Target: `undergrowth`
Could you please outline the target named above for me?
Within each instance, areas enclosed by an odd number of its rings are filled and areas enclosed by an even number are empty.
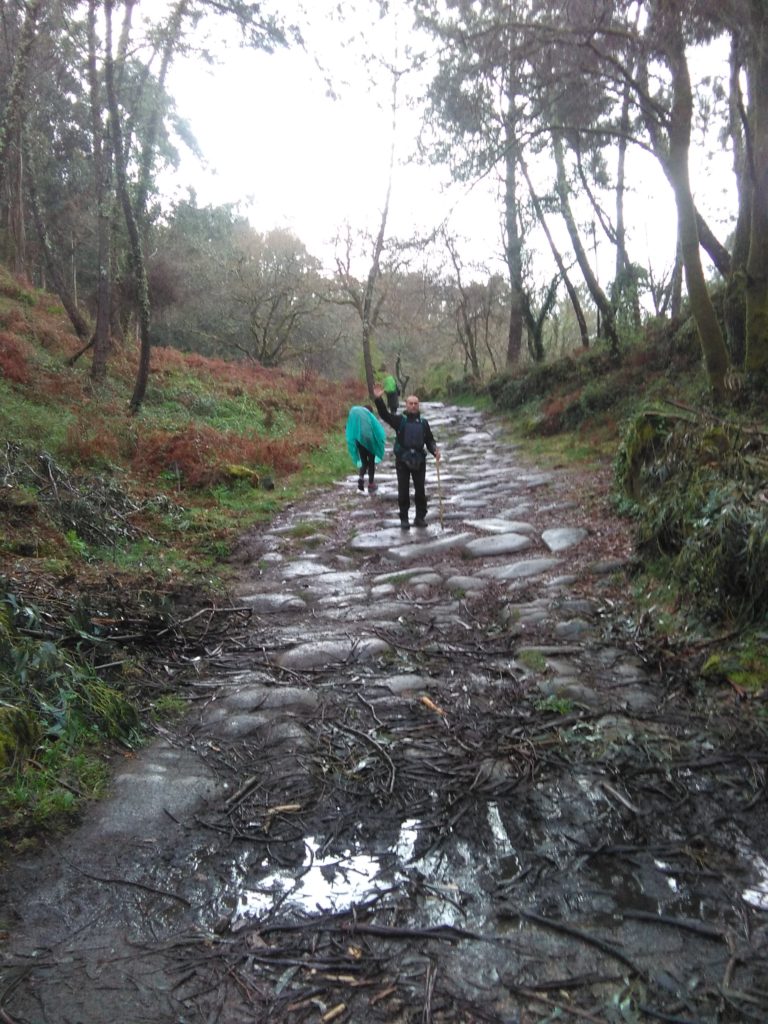
[[[72,363],[80,347],[59,305],[50,296],[18,282],[0,266],[0,813],[15,843],[71,814],[100,789],[104,760],[114,746],[140,743],[158,714],[170,713],[168,673],[156,665],[158,631],[171,640],[166,608],[182,601],[191,613],[225,591],[229,559],[238,538],[250,525],[272,518],[283,503],[349,472],[342,432],[346,409],[364,395],[359,381],[332,382],[305,371],[297,374],[161,348],[153,351],[145,403],[137,416],[128,415],[139,353],[133,345],[116,345],[110,354],[107,381],[94,385],[87,356]]]

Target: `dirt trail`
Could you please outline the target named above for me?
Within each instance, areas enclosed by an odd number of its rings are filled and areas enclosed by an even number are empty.
[[[110,798],[91,810],[80,828],[42,855],[17,866],[3,882],[0,1021],[33,1024],[311,1022],[532,1022],[541,1020],[740,1022],[768,1020],[768,838],[765,730],[720,696],[701,694],[669,663],[651,665],[636,641],[628,599],[626,526],[607,517],[601,496],[567,473],[532,471],[500,437],[492,420],[476,412],[429,405],[425,409],[444,453],[439,492],[431,464],[429,529],[399,530],[392,466],[380,467],[376,495],[358,492],[355,477],[294,507],[267,531],[242,538],[241,627],[211,657],[190,691],[190,716],[120,768]]]

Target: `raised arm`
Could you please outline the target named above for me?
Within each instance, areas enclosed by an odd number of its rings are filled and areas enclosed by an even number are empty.
[[[375,384],[373,388],[373,394],[377,411],[380,418],[395,430],[397,430],[401,418],[400,414],[391,414],[383,398],[384,392],[380,384]]]

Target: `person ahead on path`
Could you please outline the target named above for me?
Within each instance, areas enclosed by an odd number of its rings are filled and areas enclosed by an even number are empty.
[[[427,449],[439,463],[441,456],[428,422],[420,416],[420,404],[417,396],[411,395],[406,398],[406,410],[404,414],[394,414],[389,411],[384,400],[384,389],[379,385],[375,385],[373,392],[379,416],[395,430],[396,436],[394,448],[398,486],[398,500],[401,529],[409,529],[410,481],[413,480],[416,515],[414,525],[418,527],[426,527],[427,503],[425,487]]]
[[[397,413],[398,409],[400,391],[394,376],[388,372],[385,364],[382,364],[379,369],[379,381],[384,393],[389,411],[393,414]]]
[[[370,494],[378,488],[374,480],[376,464],[384,458],[386,439],[384,429],[369,408],[361,406],[353,406],[349,412],[346,427],[346,440],[349,453],[354,463],[359,470],[358,489],[363,492],[366,473],[368,477],[368,489]]]

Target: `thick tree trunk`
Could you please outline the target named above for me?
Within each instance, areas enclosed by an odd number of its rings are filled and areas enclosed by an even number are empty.
[[[676,31],[668,41],[667,60],[672,75],[673,95],[669,132],[669,175],[673,188],[678,216],[678,228],[683,268],[693,317],[696,323],[711,389],[717,400],[725,397],[725,379],[729,364],[728,353],[709,293],[703,271],[700,257],[696,210],[690,186],[689,169],[689,156],[693,103],[690,75],[681,34]]]
[[[745,369],[749,375],[764,374],[768,366],[768,14],[763,0],[751,0],[752,20],[750,38],[750,55],[748,61],[750,148],[750,172],[752,177],[749,252],[746,268],[746,342]]]
[[[642,62],[638,70],[638,97],[643,118],[650,138],[653,151],[666,177],[674,189],[670,166],[669,148],[665,141],[657,116],[655,105],[650,101],[648,91],[648,65]],[[720,274],[725,278],[729,274],[731,265],[730,255],[711,230],[699,211],[694,207],[696,224],[700,245],[707,253]]]
[[[727,339],[732,361],[737,366],[743,366],[746,346],[746,267],[749,249],[749,240],[752,180],[749,171],[744,135],[743,116],[743,101],[740,84],[740,74],[743,64],[740,42],[735,33],[732,39],[730,62],[729,121],[734,157],[734,174],[737,182],[738,200],[738,211],[729,272],[727,277],[723,308]]]

